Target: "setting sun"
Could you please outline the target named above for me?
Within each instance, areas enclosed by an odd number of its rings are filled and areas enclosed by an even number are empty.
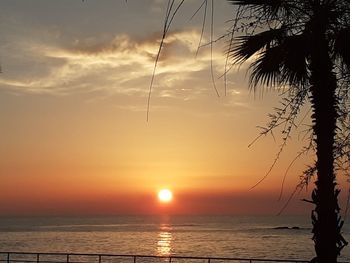
[[[171,191],[167,189],[163,189],[158,192],[158,199],[162,202],[169,202],[171,201],[173,196]]]

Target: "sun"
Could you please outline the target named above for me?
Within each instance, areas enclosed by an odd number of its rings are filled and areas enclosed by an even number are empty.
[[[159,201],[164,202],[162,203],[167,203],[171,201],[173,196],[172,192],[168,189],[163,189],[158,192],[158,197]]]

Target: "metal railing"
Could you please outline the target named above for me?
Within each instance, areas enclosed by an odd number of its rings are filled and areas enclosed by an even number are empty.
[[[22,252],[0,252],[0,262],[11,263],[119,263],[123,262],[136,263],[155,263],[159,262],[174,263],[183,263],[187,262],[196,263],[221,263],[226,262],[253,263],[274,262],[297,263],[306,263],[310,261],[302,260],[269,259],[247,258],[236,258],[214,257],[179,256],[173,255],[166,256],[144,255],[134,255],[100,254],[76,253],[44,253]],[[341,262],[344,263],[350,263],[348,262]]]

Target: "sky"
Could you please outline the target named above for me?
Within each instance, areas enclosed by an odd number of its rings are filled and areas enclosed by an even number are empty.
[[[302,156],[289,170],[284,183],[282,199],[279,200],[284,175],[289,165],[307,141],[303,134],[308,127],[302,123],[287,145],[271,173],[257,186],[252,188],[268,171],[274,160],[282,142],[279,135],[263,137],[248,147],[261,131],[257,126],[264,126],[269,120],[268,116],[281,99],[277,91],[263,88],[254,92],[248,88],[248,65],[233,67],[227,76],[227,92],[225,96],[223,76],[225,64],[225,40],[216,42],[210,49],[210,5],[201,46],[197,55],[203,20],[203,8],[191,19],[202,1],[187,0],[176,16],[166,39],[156,70],[147,122],[147,101],[152,73],[161,37],[167,0],[105,0],[101,1],[93,0],[1,0],[0,5],[0,115],[1,129],[0,152],[0,215],[103,215],[126,214],[278,214],[298,183],[300,174],[313,160],[313,155]],[[225,1],[214,1],[214,40],[226,33],[235,9]],[[308,214],[312,207],[299,199],[310,196],[312,188],[311,184],[308,189],[301,191],[283,212],[287,214]],[[162,205],[157,199],[157,192],[164,188],[172,189],[174,201]],[[215,82],[220,96],[216,95],[211,76],[211,64]]]

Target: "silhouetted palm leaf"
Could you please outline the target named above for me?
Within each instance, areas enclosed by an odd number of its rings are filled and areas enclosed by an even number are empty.
[[[279,12],[283,12],[287,11],[289,3],[287,3],[292,1],[280,0],[267,0],[263,1],[259,0],[228,0],[231,4],[236,5],[245,6],[249,6],[257,11],[263,11],[267,17],[268,16],[273,17],[277,15]]]
[[[259,51],[263,49],[267,48],[273,44],[273,42],[277,42],[282,40],[285,36],[285,28],[280,28],[278,29],[272,29],[258,34],[247,36],[243,36],[236,38],[236,43],[233,47],[229,52],[234,59],[236,63],[240,63],[244,62]]]
[[[282,45],[283,50],[283,54],[282,77],[282,83],[289,84],[296,86],[305,84],[308,77],[308,68],[307,59],[309,55],[310,51],[309,42],[307,38],[303,35],[295,35],[286,37]]]
[[[260,83],[264,84],[268,86],[282,83],[281,82],[281,70],[283,62],[283,50],[280,46],[276,46],[266,50],[266,51],[262,52],[257,60],[251,64],[252,74],[251,72],[250,82],[253,87],[255,87]]]
[[[252,74],[250,80],[250,82],[254,87],[260,83],[267,85],[284,84],[298,85],[304,83],[307,78],[308,72],[307,63],[306,59],[309,53],[309,46],[307,38],[303,35],[286,36],[286,32],[284,28],[280,29],[274,29],[250,36],[238,37],[238,42],[232,50],[232,55],[234,58],[235,63],[243,63],[254,55],[257,55],[257,60],[251,64]]]
[[[345,63],[349,71],[350,69],[350,28],[345,28],[341,30],[340,30],[334,44],[334,49],[335,55],[341,59],[342,59],[343,63]]]

